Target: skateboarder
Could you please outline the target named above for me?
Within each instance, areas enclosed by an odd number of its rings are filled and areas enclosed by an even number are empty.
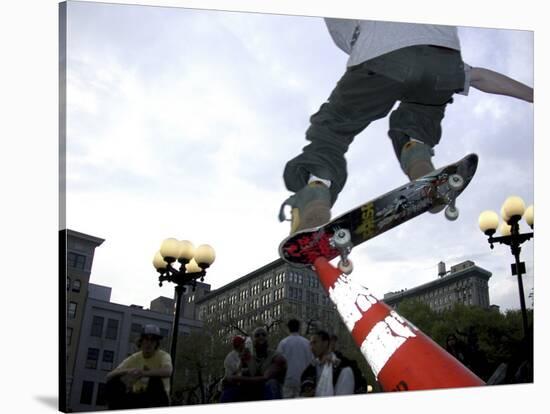
[[[434,147],[441,139],[441,125],[446,105],[452,102],[452,96],[456,93],[467,95],[470,86],[485,92],[510,96],[529,102],[533,102],[533,89],[504,75],[487,69],[470,67],[462,61],[457,27],[445,26],[326,18],[325,22],[336,45],[349,55],[347,69],[327,100],[310,119],[310,126],[306,132],[306,139],[311,142],[304,147],[302,153],[287,163],[284,172],[284,179],[287,189],[295,193],[282,204],[279,216],[280,221],[285,220],[284,206],[291,206],[291,234],[299,230],[318,226],[330,221],[330,210],[347,179],[345,154],[354,138],[373,121],[384,117],[390,112],[397,100],[401,104],[390,115],[388,133],[403,171],[412,180],[427,174],[434,169],[431,159]]]

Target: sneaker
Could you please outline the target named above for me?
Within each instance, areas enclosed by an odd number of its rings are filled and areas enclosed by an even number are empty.
[[[287,220],[284,213],[284,207],[288,205],[292,208],[291,213],[291,228],[290,233],[291,235],[300,230],[312,228],[322,225],[330,221],[331,215],[330,211],[331,205],[331,195],[328,187],[322,183],[314,181],[283,202],[280,209],[279,218],[281,222]]]
[[[433,171],[434,167],[431,161],[431,157],[433,156],[433,149],[424,143],[414,140],[409,140],[404,146],[401,152],[400,161],[402,169],[409,178],[412,181],[425,175]]]
[[[433,149],[429,146],[419,141],[413,140],[409,140],[404,146],[401,152],[400,162],[403,170],[412,182],[413,181],[432,172],[435,169],[431,161],[431,157],[433,156]],[[444,209],[445,205],[433,207],[430,211],[430,213],[434,214],[438,213]]]

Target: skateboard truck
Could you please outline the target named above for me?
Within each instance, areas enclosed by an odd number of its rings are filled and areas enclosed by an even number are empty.
[[[350,274],[353,270],[353,263],[349,258],[349,254],[353,246],[351,239],[351,234],[349,230],[345,229],[338,229],[330,240],[329,242],[330,246],[338,250],[342,259],[338,263],[339,270],[346,274]]]
[[[451,174],[448,179],[448,184],[453,194],[452,196],[446,196],[448,205],[445,211],[445,216],[447,220],[453,221],[457,219],[459,215],[459,211],[456,205],[457,192],[461,190],[464,186],[465,182],[464,178],[458,174]]]

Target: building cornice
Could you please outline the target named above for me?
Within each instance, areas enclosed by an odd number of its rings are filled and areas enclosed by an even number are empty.
[[[83,233],[69,229],[66,229],[67,235],[67,237],[72,237],[77,238],[81,240],[85,240],[90,242],[96,245],[97,246],[99,246],[106,240],[101,238],[93,236]]]

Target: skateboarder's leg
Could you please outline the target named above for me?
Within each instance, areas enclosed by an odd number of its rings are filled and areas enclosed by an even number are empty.
[[[392,140],[393,146],[398,160],[404,173],[408,176],[411,181],[430,173],[435,169],[431,159],[434,154],[433,148],[439,141],[441,137],[441,121],[444,115],[445,105],[435,105],[429,106],[402,102],[398,108],[391,113],[389,135]],[[434,214],[438,213],[443,210],[444,204],[429,211]]]
[[[306,139],[311,142],[303,149],[302,153],[287,163],[284,172],[284,178],[287,188],[297,194],[282,204],[294,206],[292,228],[291,232],[323,224],[330,219],[330,209],[347,180],[347,166],[345,155],[355,136],[365,129],[373,121],[387,115],[396,101],[402,86],[399,82],[373,72],[362,65],[348,69],[335,88],[329,98],[310,119],[311,124],[306,133]],[[330,181],[330,188],[318,183],[308,184],[312,177]],[[307,203],[315,203],[315,208],[309,209]],[[313,217],[313,220],[303,220],[306,216]],[[284,218],[282,207],[280,219]],[[308,209],[313,214],[305,214]]]
[[[429,46],[419,46],[408,50],[411,54],[411,78],[406,80],[407,86],[399,107],[391,113],[389,135],[392,140],[395,152],[403,170],[411,180],[428,173],[434,169],[430,159],[433,154],[433,147],[439,143],[441,136],[441,122],[444,116],[446,105],[452,102],[453,94],[461,91],[465,85],[464,64],[458,51],[445,48]]]
[[[445,105],[424,105],[415,103],[401,102],[398,108],[391,113],[390,118],[390,123],[389,136],[392,141],[395,153],[404,173],[412,180],[428,173],[434,169],[431,159],[433,155],[433,147],[438,144],[441,137],[441,124],[444,114]]]
[[[330,190],[333,204],[347,179],[347,167],[344,155],[347,151],[355,136],[364,130],[372,121],[385,117],[390,111],[397,99],[401,86],[398,82],[368,70],[364,65],[358,65],[347,70],[334,89],[329,98],[310,119],[310,126],[306,132],[306,139],[311,143],[303,148],[302,153],[287,163],[284,173],[285,184],[290,191],[296,192],[308,184],[309,176],[313,175],[331,181]]]

